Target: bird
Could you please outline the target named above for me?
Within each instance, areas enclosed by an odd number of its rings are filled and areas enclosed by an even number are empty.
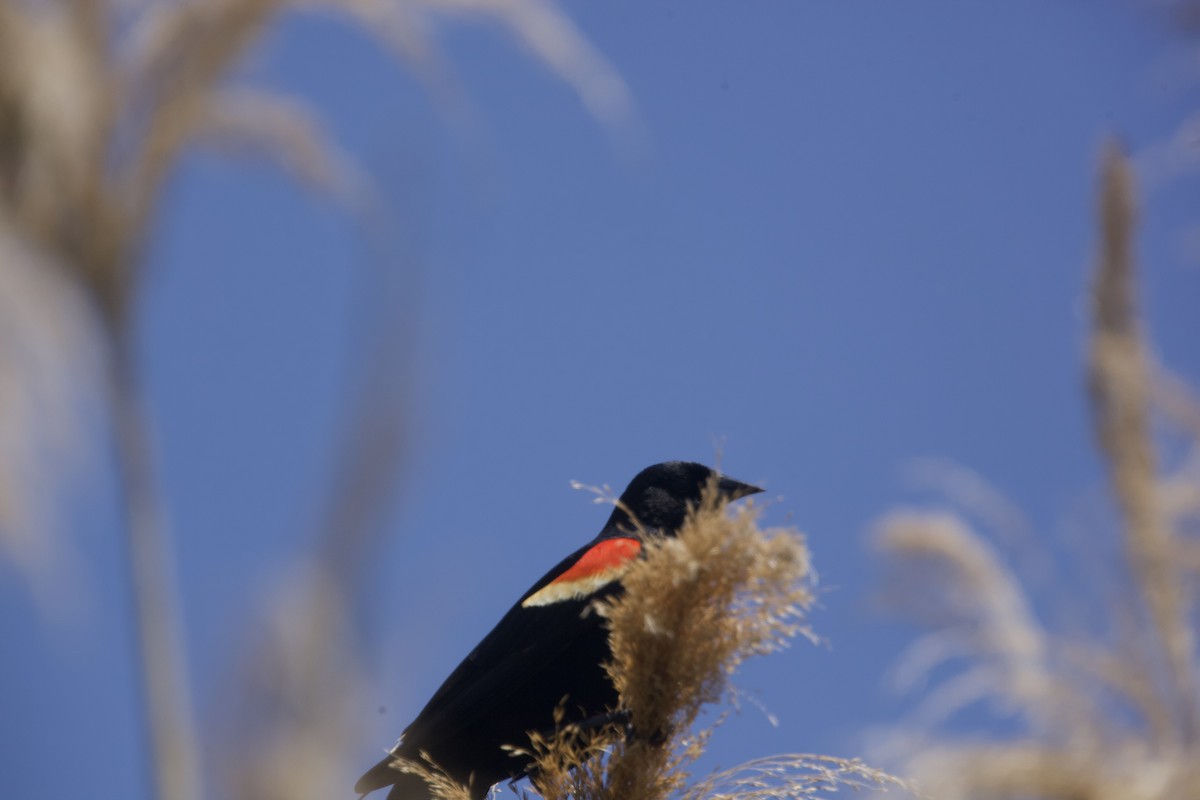
[[[697,462],[672,461],[651,465],[637,474],[621,495],[605,525],[593,539],[555,565],[522,596],[441,685],[386,756],[361,776],[354,789],[362,796],[391,785],[387,800],[428,800],[434,796],[424,778],[395,768],[397,759],[434,766],[479,800],[498,782],[523,778],[532,762],[529,756],[515,755],[510,748],[529,748],[529,732],[551,733],[557,724],[576,724],[616,713],[619,699],[603,665],[611,659],[607,627],[599,614],[589,612],[596,601],[615,597],[622,591],[621,577],[638,557],[647,536],[674,536],[711,481],[723,502],[728,502],[763,491],[757,487],[724,476]]]

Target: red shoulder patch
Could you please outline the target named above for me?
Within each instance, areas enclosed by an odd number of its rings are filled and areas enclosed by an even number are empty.
[[[548,605],[557,602],[585,597],[618,579],[626,572],[641,551],[641,543],[638,539],[623,537],[603,540],[589,549],[571,566],[551,582],[521,602],[523,607]]]

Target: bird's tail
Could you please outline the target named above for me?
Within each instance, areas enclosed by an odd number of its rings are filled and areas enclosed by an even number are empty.
[[[391,766],[398,756],[391,753],[359,778],[353,789],[362,796],[381,788],[393,786],[386,800],[433,800],[433,795],[427,783],[419,776],[398,771]]]

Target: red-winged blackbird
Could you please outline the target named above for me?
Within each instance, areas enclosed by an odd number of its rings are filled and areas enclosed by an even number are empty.
[[[756,487],[720,476],[701,464],[669,461],[642,470],[629,485],[599,535],[558,564],[530,588],[444,682],[386,757],[361,777],[354,788],[362,795],[393,784],[387,800],[425,800],[432,796],[423,779],[390,766],[398,758],[424,764],[422,753],[454,780],[468,787],[473,797],[482,798],[493,784],[525,775],[530,759],[511,755],[502,745],[528,746],[528,731],[553,732],[555,708],[562,704],[566,724],[598,719],[615,710],[619,699],[602,665],[610,659],[608,632],[600,615],[588,612],[592,602],[621,592],[620,577],[639,554],[644,535],[675,535],[708,482],[713,479],[722,498],[729,501],[762,491]]]

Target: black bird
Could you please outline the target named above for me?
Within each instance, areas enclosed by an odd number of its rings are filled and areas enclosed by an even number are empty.
[[[602,665],[610,659],[608,632],[600,616],[586,611],[592,602],[621,592],[620,578],[640,552],[643,535],[676,535],[690,507],[697,504],[708,481],[715,480],[722,499],[731,501],[763,490],[722,476],[701,464],[675,461],[655,465],[641,471],[628,486],[604,527],[594,539],[559,563],[531,587],[443,683],[386,757],[360,777],[354,789],[362,795],[392,784],[387,800],[426,800],[432,796],[423,779],[390,766],[398,757],[422,764],[421,752],[456,781],[468,787],[473,797],[483,798],[494,783],[524,776],[530,759],[511,756],[502,745],[528,746],[528,731],[552,732],[556,707],[563,703],[566,723],[586,721],[614,711],[619,699]]]

